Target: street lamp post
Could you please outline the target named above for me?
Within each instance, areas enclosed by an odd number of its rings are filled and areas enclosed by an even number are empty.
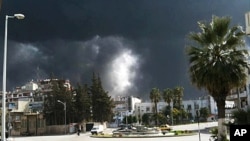
[[[198,119],[198,127],[199,137],[199,141],[201,141],[200,128],[200,124],[199,126],[200,120],[200,116],[201,102],[201,97],[199,97],[200,105],[198,110],[196,111],[197,113],[196,112]]]
[[[196,112],[196,113],[198,120],[198,131],[199,137],[199,141],[201,141],[200,128],[200,113],[199,108]]]
[[[171,116],[170,114],[171,120],[171,124],[173,127],[173,110],[172,112],[173,108],[172,109],[173,105],[173,103],[171,108],[170,106],[170,112]]]
[[[128,121],[127,117],[128,115],[127,110],[126,113],[126,128],[128,128]]]
[[[65,117],[65,135],[66,133],[66,127],[67,129],[66,124],[66,102],[63,102],[59,100],[56,101],[64,105]]]
[[[2,141],[5,141],[6,139],[5,133],[6,131],[6,116],[5,118],[6,112],[6,100],[5,102],[6,98],[6,74],[7,58],[7,39],[8,23],[8,19],[11,18],[24,19],[25,16],[22,14],[13,14],[15,15],[11,16],[6,15],[5,22],[5,31],[4,46],[4,50],[3,67],[3,81],[2,86],[3,84],[2,91],[2,118],[1,122],[2,124],[2,128],[1,137]]]
[[[36,115],[36,137],[38,134],[38,118],[39,112],[37,110]]]

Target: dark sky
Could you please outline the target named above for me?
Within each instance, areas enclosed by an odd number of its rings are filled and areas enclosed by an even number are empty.
[[[135,0],[3,0],[2,7],[0,14],[0,48],[0,62],[2,62],[4,32],[5,26],[5,15],[12,15],[16,13],[22,13],[26,16],[24,20],[8,19],[8,54],[7,77],[7,90],[13,90],[16,86],[20,86],[32,80],[43,79],[49,78],[52,73],[57,77],[61,79],[69,79],[75,86],[78,82],[82,84],[86,83],[90,84],[92,72],[98,73],[101,77],[105,89],[112,95],[130,95],[139,96],[145,99],[149,99],[149,93],[152,88],[157,87],[161,90],[178,86],[184,87],[184,98],[188,99],[200,96],[205,94],[191,85],[189,78],[187,57],[185,54],[185,47],[188,41],[186,37],[191,31],[198,31],[197,21],[203,20],[207,21],[211,20],[212,15],[232,17],[232,25],[236,24],[245,27],[245,21],[244,16],[246,12],[250,11],[250,0]]]

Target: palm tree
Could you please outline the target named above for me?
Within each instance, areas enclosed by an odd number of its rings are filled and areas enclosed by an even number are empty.
[[[182,106],[182,102],[183,92],[184,88],[179,86],[176,86],[173,90],[173,108],[175,108],[179,110],[180,111],[182,111],[183,107]],[[181,117],[182,119],[181,114],[179,114],[176,119],[176,123],[179,123],[180,119]]]
[[[199,27],[201,30],[201,32],[194,33],[190,33],[189,37],[193,44],[187,47],[187,52],[189,59],[190,66],[189,70],[192,84],[196,85],[199,89],[203,89],[207,90],[209,94],[213,97],[217,104],[218,110],[218,133],[219,131],[218,137],[219,141],[221,141],[226,135],[226,128],[223,124],[225,116],[225,103],[226,97],[232,89],[245,85],[247,77],[246,69],[248,66],[246,60],[248,53],[245,47],[245,43],[243,38],[245,34],[242,30],[241,26],[234,26],[230,28],[231,17],[222,17],[212,16],[212,20],[211,23],[202,22],[198,22]]]
[[[182,107],[181,108],[182,102],[182,100],[184,88],[179,86],[178,86],[174,88],[173,92],[173,96],[175,103],[174,104],[175,108],[179,109],[179,111]]]
[[[170,108],[170,103],[172,102],[173,98],[173,90],[169,88],[163,90],[163,96],[162,94],[163,99],[168,105]]]
[[[163,99],[167,104],[168,102],[168,110],[170,111],[171,123],[173,126],[173,117],[172,110],[170,104],[173,100],[173,95],[174,97],[173,92],[173,90],[169,88],[163,90],[163,96],[162,94]]]
[[[158,119],[157,112],[158,114],[157,110],[158,112],[157,104],[161,99],[161,94],[159,89],[157,88],[153,88],[150,93],[150,98],[153,103],[154,103],[154,108],[155,106],[154,111],[154,113],[156,118],[155,119],[155,125],[158,125]]]

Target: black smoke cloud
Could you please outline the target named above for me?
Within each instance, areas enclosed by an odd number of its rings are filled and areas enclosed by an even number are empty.
[[[94,72],[101,76],[104,85],[111,95],[122,95],[137,94],[138,92],[137,86],[135,85],[135,81],[142,76],[140,73],[140,66],[142,63],[140,56],[133,49],[133,43],[121,37],[113,36],[109,36],[103,38],[98,35],[87,41],[68,41],[58,40],[48,41],[41,43],[23,43],[10,41],[9,45],[12,49],[9,54],[8,65],[8,81],[10,86],[16,83],[10,80],[22,80],[23,84],[31,79],[36,80],[50,78],[52,74],[61,79],[67,79],[72,80],[73,84],[80,83],[90,83],[93,72]]]
[[[197,31],[197,21],[204,20],[210,21],[212,15],[225,16],[231,16],[233,24],[245,25],[244,16],[245,12],[250,11],[250,1],[245,1],[223,0],[219,1],[207,0],[196,1],[190,0],[159,0],[155,1],[113,0],[42,0],[4,0],[2,6],[0,13],[0,28],[2,48],[3,48],[4,28],[5,15],[11,15],[15,13],[23,13],[27,17],[23,20],[9,19],[8,40],[7,90],[12,90],[14,87],[22,85],[31,80],[48,78],[52,73],[59,78],[68,79],[74,84],[79,83],[89,83],[93,72],[98,73],[102,78],[104,87],[113,95],[133,95],[142,97],[148,99],[150,90],[154,87],[158,87],[162,90],[165,88],[172,88],[176,86],[184,86],[184,97],[187,99],[204,94],[191,85],[189,79],[187,57],[185,54],[185,47],[187,42],[186,35],[192,31]],[[3,49],[0,53],[3,54]]]

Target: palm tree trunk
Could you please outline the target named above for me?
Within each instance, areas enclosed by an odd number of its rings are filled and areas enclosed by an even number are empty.
[[[155,102],[155,114],[156,118],[155,121],[155,125],[158,126],[158,113],[157,102]]]
[[[218,111],[218,141],[221,141],[225,136],[226,138],[227,133],[225,132],[227,132],[226,127],[224,124],[225,120],[225,100],[224,98],[220,98],[216,100]]]
[[[241,109],[240,98],[240,91],[238,87],[237,89],[237,109]]]
[[[172,107],[174,107],[170,105],[170,102],[169,104],[170,115],[171,121],[171,125],[173,125],[173,118]]]

